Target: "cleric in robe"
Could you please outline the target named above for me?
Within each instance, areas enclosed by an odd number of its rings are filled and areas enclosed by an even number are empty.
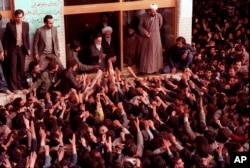
[[[161,42],[160,29],[162,25],[162,17],[158,12],[157,14],[158,5],[156,4],[151,4],[148,11],[142,15],[140,21],[139,26],[139,30],[142,37],[142,44],[140,61],[139,70],[142,73],[146,73],[148,74],[158,72],[162,67],[163,60],[162,53],[162,46]]]

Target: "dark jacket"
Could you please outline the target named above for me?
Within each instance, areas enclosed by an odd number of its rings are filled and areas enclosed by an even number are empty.
[[[60,84],[59,88],[62,93],[62,94],[66,94],[71,90],[69,89],[73,88],[77,90],[81,89],[82,87],[82,85],[77,83],[75,76],[71,70],[70,69],[66,69],[62,71],[61,81]]]
[[[16,30],[16,23],[14,22],[9,22],[6,27],[4,39],[4,49],[8,51],[8,55],[11,55],[14,50],[16,46],[17,31]],[[29,55],[28,54],[29,49],[30,50],[29,31],[29,24],[26,22],[22,22],[22,36],[23,46],[25,50],[25,54]]]

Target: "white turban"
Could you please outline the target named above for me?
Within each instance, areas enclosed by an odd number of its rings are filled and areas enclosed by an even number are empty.
[[[107,26],[103,28],[102,31],[103,35],[106,31],[110,31],[112,34],[113,30],[112,27],[108,26]]]
[[[158,5],[154,3],[152,3],[151,5],[150,3],[149,9],[156,10],[158,9]]]

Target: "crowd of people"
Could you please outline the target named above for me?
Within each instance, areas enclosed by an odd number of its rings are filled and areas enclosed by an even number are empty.
[[[14,69],[11,73],[12,80],[11,91],[21,88],[23,93],[27,94],[26,101],[21,98],[16,98],[11,102],[0,107],[0,167],[30,167],[59,168],[63,167],[116,168],[137,168],[141,167],[174,168],[225,168],[230,167],[230,156],[236,152],[242,152],[249,151],[249,75],[249,29],[247,5],[240,1],[230,0],[196,1],[194,3],[192,42],[189,46],[184,37],[177,37],[175,45],[169,48],[167,52],[167,67],[162,67],[161,59],[155,60],[154,54],[148,54],[140,59],[145,66],[147,60],[151,61],[147,67],[140,67],[142,73],[154,73],[162,69],[163,74],[138,76],[131,67],[127,67],[131,78],[122,78],[120,70],[114,66],[117,58],[114,54],[105,53],[102,47],[102,39],[109,40],[113,30],[111,26],[106,25],[99,30],[105,36],[96,33],[91,51],[92,65],[83,65],[77,56],[81,46],[80,41],[74,41],[67,46],[67,65],[65,70],[58,57],[60,53],[57,44],[56,30],[53,30],[53,16],[47,15],[44,19],[45,26],[37,29],[34,42],[35,60],[30,63],[27,72]],[[11,23],[7,24],[3,48],[0,44],[0,60],[4,59],[6,54],[16,59],[15,66],[22,64],[17,59],[22,58],[23,54],[30,54],[29,44],[24,37],[26,28]],[[143,16],[139,26],[141,45],[155,43],[155,47],[146,50],[157,53],[157,58],[162,55],[157,31],[151,33],[149,29],[153,29],[152,23],[156,23],[155,29],[160,29],[161,17],[156,11],[156,4],[152,4],[149,11]],[[77,70],[86,71],[97,70],[96,74],[92,75],[84,73],[76,75]],[[18,10],[15,14],[17,24],[24,14],[22,10]],[[8,89],[6,81],[0,88],[0,90]],[[176,72],[181,72],[181,78],[176,78]],[[45,64],[41,72],[41,63]],[[150,38],[155,32],[155,39]]]

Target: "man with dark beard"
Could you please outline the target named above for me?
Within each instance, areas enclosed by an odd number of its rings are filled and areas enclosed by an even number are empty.
[[[141,37],[135,33],[134,27],[132,25],[128,25],[127,28],[127,33],[124,39],[124,47],[123,45],[124,51],[124,62],[125,66],[131,66],[136,64],[137,66],[139,63],[141,47]]]

